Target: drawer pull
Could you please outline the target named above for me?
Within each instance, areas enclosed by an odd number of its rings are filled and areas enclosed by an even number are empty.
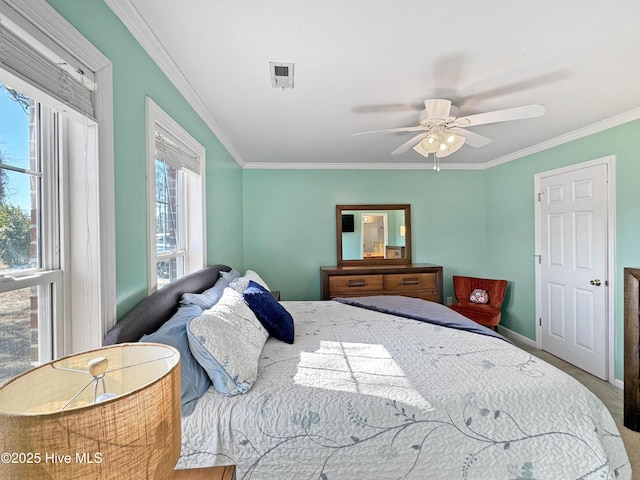
[[[418,278],[403,278],[401,282],[401,285],[418,285],[420,282]]]
[[[366,286],[366,282],[364,279],[361,279],[357,280],[349,280],[347,283],[347,287],[361,287]]]

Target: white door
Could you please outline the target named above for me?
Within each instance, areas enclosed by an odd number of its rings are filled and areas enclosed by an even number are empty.
[[[539,195],[540,202],[539,215],[540,276],[541,340],[543,349],[603,379],[607,379],[608,374],[607,275],[607,164],[597,164],[592,166],[578,167],[571,171],[541,177]]]
[[[362,218],[362,227],[361,231],[363,250],[363,258],[379,257],[383,258],[385,253],[385,247],[387,244],[388,233],[387,232],[387,213],[380,214],[372,213],[363,213]]]

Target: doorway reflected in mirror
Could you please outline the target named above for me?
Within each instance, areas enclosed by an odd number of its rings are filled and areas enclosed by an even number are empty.
[[[410,209],[409,204],[387,204],[383,205],[336,205],[336,220],[338,256],[338,265],[353,265],[377,263],[406,264],[411,264]]]

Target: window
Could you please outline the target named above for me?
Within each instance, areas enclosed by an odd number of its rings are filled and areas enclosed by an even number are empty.
[[[111,116],[111,64],[43,0],[28,3],[0,4],[0,193],[0,384],[31,367],[58,357],[100,346],[105,332],[115,323],[115,303],[113,185],[113,168]]]
[[[149,236],[150,267],[149,276],[149,292],[153,291],[182,276],[203,267],[205,262],[204,176],[201,171],[204,161],[204,148],[150,99],[147,99],[148,142]]]
[[[46,107],[11,87],[0,84],[0,202],[0,352],[0,383],[51,357],[53,349],[52,332],[56,317],[61,313],[54,299],[61,290],[62,278],[58,245],[58,184],[56,179],[59,160],[55,132],[59,132],[59,117]]]

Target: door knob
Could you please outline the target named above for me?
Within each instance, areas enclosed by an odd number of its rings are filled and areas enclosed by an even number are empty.
[[[594,279],[596,280],[591,280],[590,283],[592,285],[599,286],[601,285],[601,281],[598,279]]]

